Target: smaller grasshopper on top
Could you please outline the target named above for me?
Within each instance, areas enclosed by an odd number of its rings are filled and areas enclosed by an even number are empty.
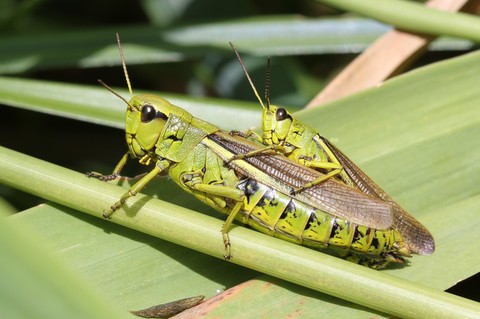
[[[263,108],[262,121],[262,137],[250,131],[248,134],[237,133],[241,135],[253,136],[267,147],[235,158],[248,157],[268,152],[279,152],[291,159],[305,166],[321,171],[324,175],[291,191],[292,194],[297,194],[306,189],[332,178],[339,180],[352,187],[360,190],[366,194],[380,199],[391,205],[393,217],[393,225],[402,235],[409,246],[412,252],[423,255],[428,255],[434,253],[435,245],[433,237],[430,233],[422,224],[409,214],[390,196],[334,145],[313,128],[300,122],[289,112],[285,109],[271,104],[269,98],[270,58],[267,62],[267,77],[265,94],[266,104],[265,106],[257,91],[235,46],[230,42],[232,48],[236,55],[254,93]]]

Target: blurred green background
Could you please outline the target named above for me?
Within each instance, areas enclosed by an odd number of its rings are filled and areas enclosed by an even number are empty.
[[[133,89],[182,94],[201,99],[209,97],[252,101],[256,101],[235,57],[228,45],[228,41],[233,41],[241,53],[249,71],[260,92],[264,89],[266,57],[272,56],[270,97],[273,103],[284,105],[293,110],[301,108],[359,53],[390,27],[356,15],[335,10],[311,1],[247,1],[231,2],[216,0],[195,1],[191,0],[172,1],[74,1],[36,0],[24,1],[0,0],[0,76],[35,79],[98,86],[97,79],[101,79],[113,87],[126,88],[115,41],[115,32],[119,32],[125,46],[126,60]],[[125,150],[124,134],[118,129],[10,107],[2,106],[0,145],[19,151],[80,172],[92,170],[110,172]],[[466,40],[441,39],[434,44],[428,52],[410,67],[413,68],[464,54],[478,47]],[[44,201],[0,185],[0,194],[12,207],[12,211],[26,209]],[[477,290],[479,280],[478,275],[449,290],[472,299],[480,300]],[[128,174],[137,174],[136,168],[129,168]],[[296,32],[283,34],[283,28]],[[215,123],[222,127],[222,118]]]

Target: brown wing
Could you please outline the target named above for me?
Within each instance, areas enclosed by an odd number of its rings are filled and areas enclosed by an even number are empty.
[[[376,196],[372,196],[335,180],[330,179],[324,182],[304,190],[293,197],[318,209],[360,225],[378,229],[386,229],[392,226],[392,206]],[[270,187],[287,194],[294,188],[299,187],[320,177],[321,173],[306,167],[279,154],[266,153],[265,156],[256,156],[245,158],[244,161],[258,170],[257,173],[241,167],[239,161],[234,161],[229,164],[242,174],[250,177]],[[207,137],[234,154],[245,154],[255,150],[265,147],[237,136],[232,136],[224,132],[218,132]]]
[[[373,181],[357,166],[337,148],[325,138],[320,136],[320,137],[333,153],[341,164],[346,172],[359,189],[366,194],[377,197],[391,204],[393,211],[393,226],[401,233],[413,252],[424,255],[432,254],[435,249],[434,239],[430,233],[422,224],[409,214],[389,195]]]

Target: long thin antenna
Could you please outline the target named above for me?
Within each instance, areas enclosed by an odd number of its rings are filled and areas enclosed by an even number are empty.
[[[269,56],[267,59],[267,62],[266,76],[265,91],[265,97],[267,105],[267,108],[271,107],[270,106],[269,90],[270,82],[270,64],[271,60]]]
[[[131,99],[133,96],[133,92],[131,86],[130,80],[128,74],[125,61],[121,44],[119,35],[120,34],[116,33],[117,43],[118,43],[119,51],[123,68],[126,80],[130,95]]]
[[[230,45],[235,53],[246,76],[255,95],[263,108],[265,108],[265,107],[262,100],[259,95],[245,67],[239,53],[232,42],[229,42]]]
[[[100,79],[96,80],[109,91],[116,96],[126,103],[130,108],[131,109],[136,109],[136,107],[132,106],[125,98],[115,91],[109,86],[101,80]]]

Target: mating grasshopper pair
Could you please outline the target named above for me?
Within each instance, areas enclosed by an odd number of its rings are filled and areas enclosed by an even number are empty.
[[[284,109],[271,105],[268,100],[263,113],[263,137],[254,138],[238,133],[223,131],[217,127],[193,116],[184,110],[155,95],[141,95],[133,96],[120,44],[118,39],[124,71],[131,97],[130,102],[119,96],[127,104],[126,121],[126,136],[128,151],[122,158],[111,175],[104,176],[93,174],[103,180],[111,180],[117,178],[129,157],[137,158],[141,164],[154,164],[154,168],[133,185],[103,216],[109,217],[131,197],[135,195],[157,175],[167,171],[172,179],[183,189],[217,210],[229,215],[222,229],[226,250],[226,259],[230,258],[230,244],[228,233],[231,223],[236,219],[266,234],[299,244],[321,249],[326,249],[348,260],[374,268],[380,268],[391,262],[403,262],[411,251],[422,254],[432,253],[434,249],[433,238],[423,226],[407,213],[388,195],[337,149],[312,129],[300,123]]]

